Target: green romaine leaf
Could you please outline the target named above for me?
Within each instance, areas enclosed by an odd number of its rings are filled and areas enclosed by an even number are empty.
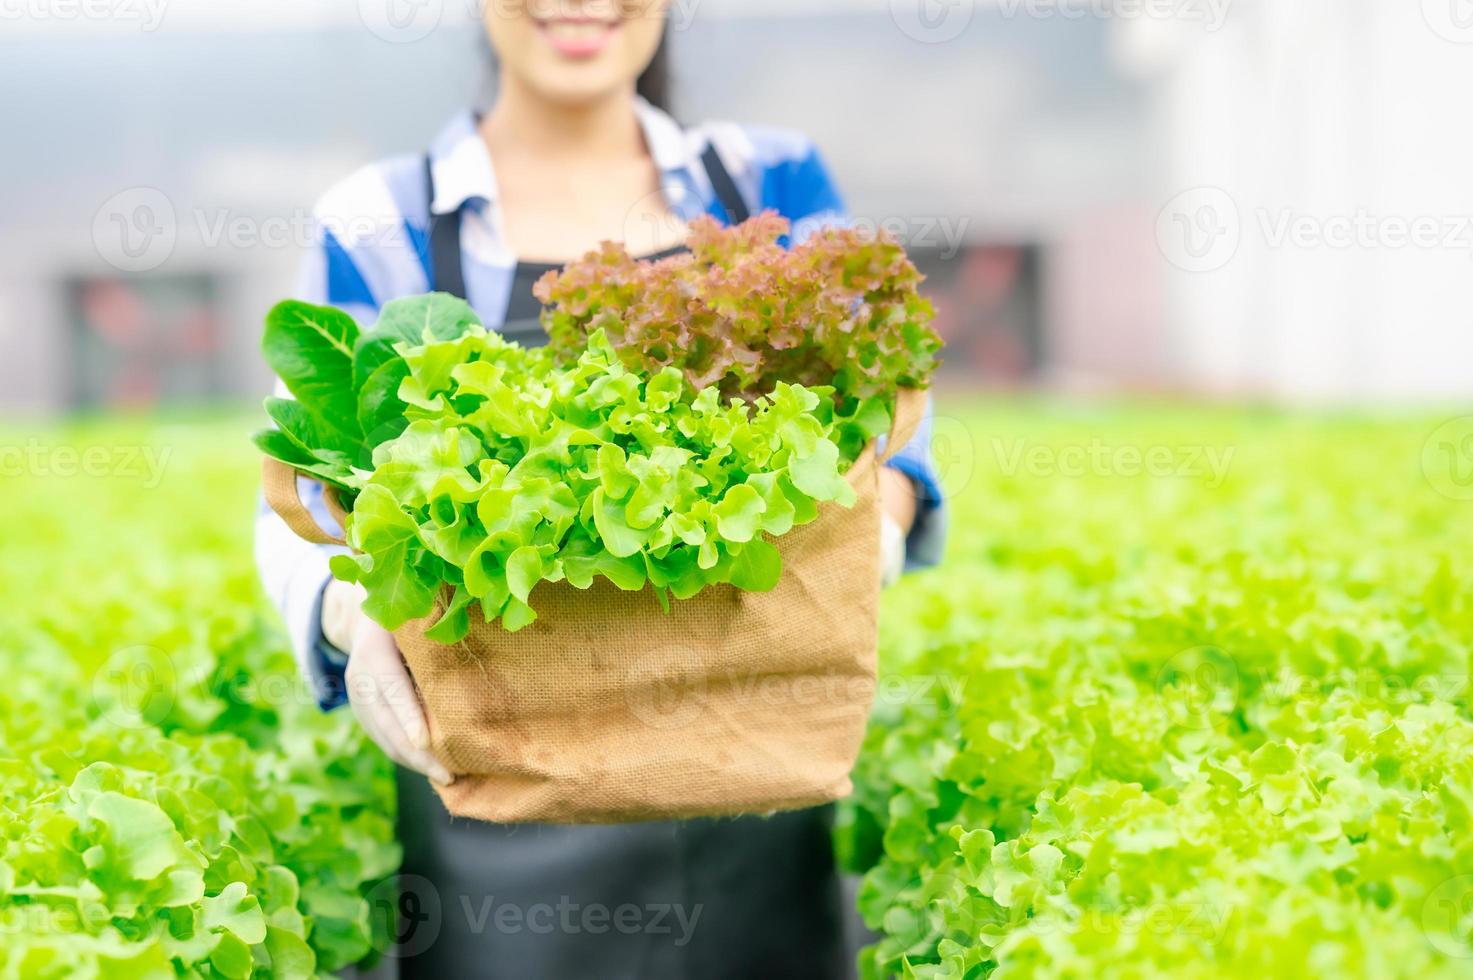
[[[365,445],[370,450],[399,436],[409,424],[405,415],[406,406],[399,396],[399,389],[409,372],[408,365],[397,357],[383,363],[366,378],[358,390],[357,418],[365,437]]]
[[[394,348],[400,344],[416,348],[430,341],[454,340],[480,324],[480,320],[467,303],[446,293],[432,293],[424,295],[393,300],[383,305],[378,322],[360,336],[353,354],[353,382],[355,389],[361,391],[369,385],[369,379],[391,362],[401,359]],[[364,431],[374,431],[367,426]]]
[[[329,484],[347,489],[355,489],[361,482],[358,476],[339,459],[334,462],[327,462],[303,450],[285,433],[278,429],[273,428],[259,431],[252,436],[253,443],[267,455],[284,462],[303,473],[317,478]]]
[[[267,361],[303,408],[321,434],[332,433],[335,441],[329,447],[341,450],[361,444],[363,433],[358,423],[356,390],[353,380],[353,349],[359,338],[359,328],[351,316],[331,307],[320,307],[292,300],[278,304],[267,316],[262,346]]]

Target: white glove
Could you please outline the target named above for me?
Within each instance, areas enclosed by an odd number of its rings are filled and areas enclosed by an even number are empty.
[[[887,587],[896,583],[903,573],[906,555],[906,534],[898,522],[887,513],[882,513],[881,526],[881,586]]]
[[[430,739],[421,699],[391,633],[381,627],[362,612],[363,589],[359,585],[332,580],[324,592],[322,607],[322,634],[332,645],[349,652],[346,674],[347,693],[354,714],[367,734],[393,761],[444,785],[452,784],[454,777],[429,751]]]

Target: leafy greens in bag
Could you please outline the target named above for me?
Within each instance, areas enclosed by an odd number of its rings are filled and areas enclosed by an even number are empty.
[[[896,246],[831,235],[787,254],[774,243],[786,225],[767,215],[732,230],[697,224],[691,258],[638,266],[638,281],[619,286],[599,279],[612,245],[538,288],[557,304],[543,314],[554,346],[531,351],[486,330],[466,303],[440,293],[390,302],[368,331],[343,312],[289,300],[270,312],[263,343],[266,357],[295,398],[266,401],[274,427],[255,436],[261,450],[332,487],[351,510],[345,533],[354,553],[332,559],[333,574],[366,587],[365,612],[389,630],[440,611],[430,638],[452,644],[468,634],[472,609],[514,631],[536,620],[530,593],[543,580],[587,588],[599,576],[628,591],[648,587],[683,600],[718,582],[757,592],[775,587],[782,567],[777,549],[766,539],[816,519],[820,502],[853,503],[854,492],[842,475],[869,440],[888,426],[897,386],[923,383],[939,343],[927,324],[930,309],[914,290],[919,278]],[[712,374],[711,339],[722,316],[739,319],[751,344],[765,322],[770,339],[755,360],[733,347],[723,362],[752,368]],[[688,294],[692,323],[633,357],[630,343],[660,317],[680,318],[674,293]],[[667,294],[658,308],[639,307],[639,294],[652,303],[661,287]],[[741,283],[727,283],[716,270],[723,263]],[[675,356],[675,342],[690,343],[692,352]],[[605,283],[580,294],[576,282]]]

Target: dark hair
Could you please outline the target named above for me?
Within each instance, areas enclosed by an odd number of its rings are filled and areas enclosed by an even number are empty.
[[[636,88],[637,94],[656,107],[667,112],[671,110],[671,78],[669,52],[669,31],[667,26],[651,62],[637,80]]]

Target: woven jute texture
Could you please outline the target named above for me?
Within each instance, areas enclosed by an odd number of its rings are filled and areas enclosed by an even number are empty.
[[[438,791],[452,815],[494,822],[601,823],[772,812],[821,804],[846,796],[875,689],[880,570],[878,460],[871,447],[847,474],[858,495],[853,508],[822,504],[818,520],[773,540],[784,560],[779,585],[768,593],[747,593],[726,585],[710,587],[691,599],[671,601],[667,612],[652,591],[624,592],[599,578],[587,591],[562,583],[539,583],[530,596],[539,619],[515,634],[482,622],[473,608],[471,634],[451,648],[423,636],[438,615],[405,625],[395,636],[424,701],[435,753],[458,778]],[[298,533],[306,531],[293,479],[267,472],[268,500]],[[889,442],[903,445],[923,408],[924,395],[907,392]]]

